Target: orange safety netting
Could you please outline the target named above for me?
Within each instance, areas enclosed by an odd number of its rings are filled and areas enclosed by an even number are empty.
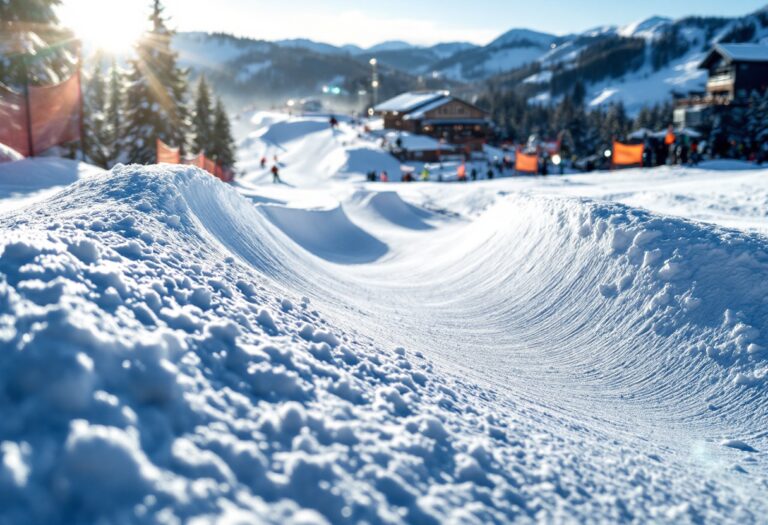
[[[519,148],[516,153],[515,166],[515,170],[519,172],[528,173],[538,173],[539,159],[537,155],[524,154]]]
[[[614,141],[613,146],[613,153],[612,162],[614,166],[623,166],[642,165],[643,162],[644,144],[632,145],[623,144]]]
[[[25,156],[30,156],[55,146],[80,139],[81,109],[80,80],[78,73],[57,85],[49,86],[29,86],[28,91],[28,105],[24,95],[0,87],[0,143],[6,144]],[[31,123],[31,133],[27,123]]]
[[[186,160],[184,164],[195,166],[203,169],[224,182],[231,182],[235,176],[231,169],[225,168],[216,162],[208,158],[202,153],[194,157]],[[172,148],[159,139],[157,141],[157,163],[182,164],[179,148]]]
[[[157,138],[157,163],[180,164],[181,160],[180,149],[170,147],[161,140]]]

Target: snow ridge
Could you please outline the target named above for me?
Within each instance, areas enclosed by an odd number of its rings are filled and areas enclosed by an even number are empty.
[[[650,454],[648,444],[571,416],[500,397],[496,391],[442,374],[417,351],[378,342],[325,318],[314,272],[333,272],[331,263],[294,259],[298,249],[280,229],[236,192],[195,168],[120,166],[107,175],[81,180],[47,201],[0,217],[0,412],[0,522],[77,524],[95,521],[157,523],[191,519],[275,523],[503,523],[577,519],[641,521],[730,520],[754,523],[765,513],[762,489],[733,481],[741,474],[723,470],[712,476],[662,447]],[[766,292],[758,285],[751,291],[731,272],[750,267],[757,277],[766,275],[765,239],[595,203],[525,197],[496,206],[469,229],[477,246],[492,236],[518,234],[536,256],[557,251],[539,238],[531,217],[537,216],[571,253],[584,282],[601,285],[599,290],[577,289],[572,275],[551,283],[555,296],[575,301],[581,293],[603,318],[619,316],[619,324],[653,340],[689,333],[698,347],[660,346],[684,371],[676,396],[691,386],[692,362],[703,363],[707,339],[729,381],[702,386],[692,395],[720,388],[738,401],[738,389],[765,388],[756,347],[764,344],[754,325],[764,320],[765,307],[747,311],[748,300]],[[649,356],[640,351],[629,364],[607,363],[608,387],[629,386],[629,371]],[[529,275],[544,278],[543,265],[525,265],[518,254],[516,273],[503,270],[501,285]],[[615,463],[600,460],[598,443],[604,443]],[[467,267],[488,261],[479,249]],[[725,302],[735,308],[718,325]],[[692,240],[678,250],[673,245],[679,236]],[[500,218],[520,217],[499,230]],[[671,384],[659,398],[671,403]],[[602,493],[634,495],[626,498],[594,496]],[[639,301],[653,309],[636,315]],[[575,357],[567,345],[556,356]],[[716,368],[698,365],[710,379]],[[765,422],[762,400],[755,417]],[[737,261],[723,270],[716,267],[724,260]],[[627,359],[627,344],[616,361]]]

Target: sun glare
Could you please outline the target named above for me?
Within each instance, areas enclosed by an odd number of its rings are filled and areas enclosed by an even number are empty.
[[[73,29],[76,35],[83,40],[85,46],[90,48],[99,49],[108,53],[121,54],[129,51],[147,25],[146,13],[131,2],[112,2],[85,0],[66,0],[61,7],[60,18],[63,24]]]

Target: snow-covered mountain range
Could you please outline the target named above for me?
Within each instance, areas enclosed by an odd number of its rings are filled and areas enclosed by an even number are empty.
[[[375,57],[380,64],[384,91],[396,91],[435,84],[464,85],[468,91],[481,91],[489,79],[498,80],[509,87],[524,86],[533,101],[544,103],[557,99],[579,82],[585,84],[588,103],[594,106],[621,101],[632,113],[644,106],[665,101],[674,93],[682,93],[703,88],[705,74],[697,67],[709,47],[716,42],[762,42],[768,35],[768,12],[765,7],[747,16],[736,18],[706,17],[688,17],[676,20],[655,16],[624,26],[603,26],[575,34],[561,36],[524,29],[512,29],[483,47],[465,42],[442,43],[427,47],[396,41],[385,42],[367,49],[356,46],[338,46],[302,39],[267,42],[233,37],[221,34],[181,33],[176,36],[176,45],[186,65],[236,83],[235,89],[250,90],[263,86],[308,95],[319,93],[323,85],[337,84],[352,97],[367,86],[370,74],[369,59]]]

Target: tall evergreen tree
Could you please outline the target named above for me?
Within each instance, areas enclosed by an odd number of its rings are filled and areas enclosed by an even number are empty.
[[[124,76],[117,63],[116,59],[113,58],[112,64],[109,73],[109,99],[106,108],[105,122],[106,128],[106,136],[104,146],[107,153],[107,166],[111,167],[116,163],[123,160],[124,152],[124,145],[122,141],[123,125],[122,113],[123,109],[123,101],[125,88]]]
[[[204,76],[202,76],[198,84],[194,112],[192,120],[192,124],[194,136],[192,149],[195,153],[200,152],[209,152],[212,150],[213,116],[213,108],[209,89]]]
[[[23,84],[26,68],[28,80],[32,84],[48,84],[59,81],[64,76],[72,72],[76,58],[71,45],[72,34],[61,27],[54,10],[61,0],[2,0],[0,4],[0,82],[13,87],[18,87]]]
[[[219,98],[214,111],[214,118],[211,157],[223,166],[229,168],[233,167],[235,163],[235,145],[231,130],[230,122],[223,104]]]
[[[188,113],[185,100],[186,90],[186,72],[177,65],[177,55],[171,48],[171,38],[174,32],[168,28],[160,0],[154,0],[152,12],[150,17],[151,29],[145,33],[136,48],[136,57],[129,63],[128,86],[125,98],[125,135],[128,141],[127,160],[134,163],[150,164],[156,161],[156,140],[159,139],[174,147],[179,147],[184,152],[188,125]]]
[[[80,139],[84,141],[84,149],[88,158],[95,164],[104,168],[108,167],[108,153],[106,148],[107,136],[106,111],[108,100],[107,84],[105,76],[104,57],[100,52],[93,57],[93,67],[85,83],[84,90],[84,120],[85,136]]]

